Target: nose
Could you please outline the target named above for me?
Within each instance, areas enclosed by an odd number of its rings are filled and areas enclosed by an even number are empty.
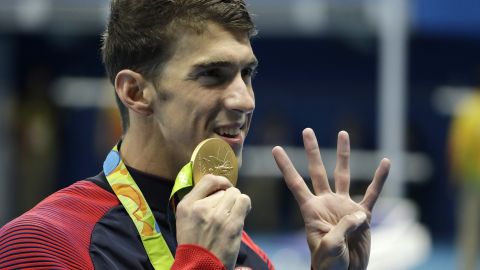
[[[255,106],[255,102],[254,93],[252,87],[251,82],[246,82],[239,73],[234,79],[229,86],[229,88],[226,92],[226,96],[224,102],[226,108],[236,111],[244,113],[250,113],[254,110]]]

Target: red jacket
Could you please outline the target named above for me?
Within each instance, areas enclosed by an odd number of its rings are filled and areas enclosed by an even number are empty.
[[[78,182],[49,196],[32,209],[9,223],[0,229],[0,269],[39,268],[54,269],[153,269],[135,227],[127,213],[111,189],[103,173],[95,177]],[[140,188],[152,210],[170,250],[176,256],[172,269],[225,269],[221,261],[206,249],[195,245],[177,245],[174,230],[168,221],[168,198],[174,183],[128,169]],[[274,269],[270,261],[262,250],[243,232],[242,242],[236,265],[237,269]]]

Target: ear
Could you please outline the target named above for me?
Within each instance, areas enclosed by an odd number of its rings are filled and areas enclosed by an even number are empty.
[[[152,113],[151,105],[152,103],[152,99],[148,88],[150,85],[141,74],[131,70],[126,69],[119,71],[116,76],[115,81],[115,90],[119,98],[126,107],[142,115],[147,116]]]

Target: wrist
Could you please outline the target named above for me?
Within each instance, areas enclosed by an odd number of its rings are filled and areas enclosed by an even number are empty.
[[[193,244],[182,244],[177,247],[175,258],[175,269],[198,269],[221,270],[226,270],[224,265],[217,256],[216,256],[209,250],[199,245]]]

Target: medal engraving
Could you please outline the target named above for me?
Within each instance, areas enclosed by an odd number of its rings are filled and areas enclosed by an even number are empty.
[[[236,156],[230,146],[225,141],[215,138],[208,139],[200,143],[195,150],[192,156],[193,178],[194,183],[198,183],[203,176],[207,174],[211,174],[225,177],[231,181],[233,185],[235,185],[238,177],[238,168]]]

